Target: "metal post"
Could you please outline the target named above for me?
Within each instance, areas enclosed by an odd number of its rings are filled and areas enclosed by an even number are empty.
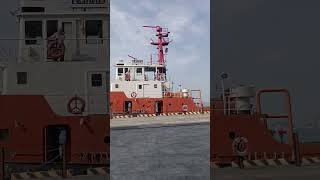
[[[293,140],[294,146],[294,158],[296,166],[301,166],[301,158],[300,149],[299,145],[300,145],[297,133],[293,133],[293,138],[294,136]]]
[[[4,156],[5,158],[5,152],[3,147],[2,146],[0,155],[1,157],[1,164],[0,162],[1,166],[1,177],[0,175],[1,180],[4,180],[5,178],[5,161],[4,163],[5,159]]]
[[[226,101],[225,92],[224,85],[224,81],[225,80],[221,79],[222,91],[223,101],[223,105],[224,109],[223,107],[224,111],[224,114],[226,114]]]
[[[62,177],[65,178],[67,177],[66,164],[66,144],[63,144],[62,147]]]

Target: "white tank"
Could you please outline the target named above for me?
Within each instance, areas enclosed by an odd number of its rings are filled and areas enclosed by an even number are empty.
[[[238,87],[232,88],[231,91],[231,95],[229,96],[234,97],[239,97],[237,98],[246,97],[254,97],[255,94],[254,87],[248,86],[240,86]]]
[[[189,96],[189,90],[187,89],[183,89],[181,90],[182,94],[183,99],[184,98],[188,98]]]
[[[250,102],[250,99],[255,96],[255,92],[254,87],[250,86],[241,86],[233,88],[232,87],[230,97],[232,97],[236,98],[235,101],[235,107],[236,111],[241,112],[250,112],[252,106]]]
[[[240,98],[236,100],[235,106],[236,110],[241,111],[247,111],[251,110],[251,108],[250,99],[248,98]]]

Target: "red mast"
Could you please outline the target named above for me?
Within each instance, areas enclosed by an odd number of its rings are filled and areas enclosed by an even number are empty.
[[[169,45],[170,42],[168,38],[170,32],[167,31],[167,29],[165,29],[159,26],[142,26],[146,28],[151,28],[156,29],[157,34],[155,35],[159,38],[157,38],[157,42],[154,42],[152,39],[151,45],[156,45],[158,50],[158,64],[161,65],[165,65],[164,51],[163,48],[168,45]]]

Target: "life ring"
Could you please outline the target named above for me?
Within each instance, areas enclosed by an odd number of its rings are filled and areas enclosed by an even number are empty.
[[[234,152],[239,156],[246,156],[248,151],[248,139],[244,137],[239,137],[235,139],[232,144]]]
[[[82,114],[85,110],[85,101],[81,98],[77,96],[76,96],[72,98],[68,101],[67,107],[68,111],[69,112],[73,114]]]
[[[186,104],[182,106],[182,111],[187,112],[188,110],[188,104],[187,106]]]
[[[58,43],[58,40],[52,40],[54,41],[49,41],[48,46],[48,55],[47,55],[49,59],[52,59],[57,60],[63,58],[65,53],[65,47],[64,43]]]
[[[137,97],[137,93],[136,92],[132,92],[131,95],[132,98],[136,98]]]

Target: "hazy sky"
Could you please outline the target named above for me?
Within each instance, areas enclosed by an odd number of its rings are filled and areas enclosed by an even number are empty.
[[[168,28],[171,33],[171,39],[174,41],[168,46],[169,50],[167,58],[168,66],[168,75],[175,84],[176,89],[180,83],[184,88],[197,89],[201,89],[203,93],[204,101],[209,102],[210,71],[209,69],[210,57],[210,22],[209,12],[210,14],[209,0],[201,0],[201,4],[198,0],[142,0],[137,1],[119,0],[111,0],[111,65],[120,59],[129,60],[128,54],[137,58],[149,61],[151,52],[153,55],[153,59],[156,59],[156,47],[150,45],[150,38],[156,39],[154,30],[142,28],[143,25],[159,25]],[[114,68],[110,73],[115,73]]]
[[[212,46],[213,50],[213,66],[212,82],[216,81],[218,74],[223,71],[229,72],[230,78],[235,82],[254,84],[258,88],[274,87],[279,88],[283,87],[289,89],[291,93],[293,103],[294,119],[298,125],[306,124],[307,121],[320,120],[320,112],[319,108],[320,94],[319,96],[320,88],[319,82],[320,72],[320,25],[319,21],[320,13],[320,1],[306,0],[263,0],[259,1],[253,0],[220,0],[215,2],[213,11],[214,15],[213,24],[214,29]],[[280,100],[271,102],[273,107],[278,107]]]
[[[0,29],[0,38],[18,38],[18,27],[16,21],[16,17],[12,16],[10,13],[10,11],[15,11],[17,8],[17,0],[6,0],[1,4],[0,11],[1,26]]]

